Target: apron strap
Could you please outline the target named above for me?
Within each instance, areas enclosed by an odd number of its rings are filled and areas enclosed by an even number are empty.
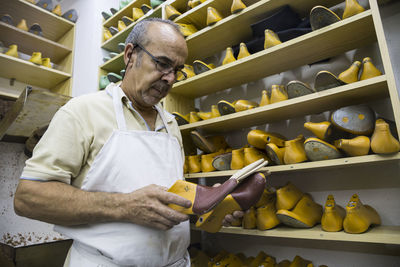
[[[114,107],[118,128],[119,130],[126,131],[127,129],[126,123],[123,112],[123,108],[121,99],[119,97],[119,91],[118,93],[119,88],[118,86],[114,86],[112,94]]]
[[[166,119],[163,111],[156,105],[155,106],[155,107],[157,111],[160,116],[165,127],[168,134],[172,133],[171,132]]]

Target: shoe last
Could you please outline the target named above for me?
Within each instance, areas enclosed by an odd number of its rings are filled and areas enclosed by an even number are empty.
[[[258,107],[258,103],[254,102],[255,101],[243,100],[238,100],[234,102],[235,111],[238,112],[247,110],[252,109],[256,107]]]
[[[42,61],[41,52],[33,52],[31,57],[29,61],[38,65],[41,65],[42,63]]]
[[[291,262],[289,260],[285,259],[286,260],[283,260],[276,265],[276,267],[290,267]]]
[[[232,157],[231,164],[230,166],[232,170],[237,170],[241,169],[245,166],[244,163],[244,148],[242,148],[238,149],[232,150]]]
[[[343,228],[343,221],[345,214],[345,209],[342,207],[336,204],[333,195],[328,195],[325,205],[324,211],[321,220],[321,226],[322,230],[330,232],[334,232],[341,231]]]
[[[40,64],[46,67],[51,68],[52,68],[50,58],[42,58],[42,63]]]
[[[322,207],[318,204],[313,201],[312,197],[308,194],[304,194],[303,196],[296,205],[291,211],[287,210],[277,210],[277,216],[280,221],[286,225],[291,226],[297,228],[312,228],[315,224],[320,223],[322,215]]]
[[[52,11],[53,7],[53,4],[51,0],[39,0],[36,4],[36,5],[45,9],[49,11]]]
[[[379,215],[374,208],[368,205],[363,205],[357,194],[354,194],[351,198],[346,207],[346,215],[343,222],[343,226],[344,230],[348,233],[357,234],[362,233],[368,230],[371,224],[377,225],[381,225],[381,220]]]
[[[126,26],[127,26],[133,23],[134,21],[133,19],[127,16],[123,16],[121,19]],[[124,50],[120,51],[121,52]]]
[[[261,267],[274,267],[276,266],[276,262],[275,262],[274,258],[270,257],[266,257],[266,259],[258,266]]]
[[[352,139],[343,139],[335,140],[334,145],[338,148],[342,150],[349,156],[361,156],[366,155],[369,153],[370,147],[370,141],[369,137],[365,136],[358,136]]]
[[[119,32],[118,28],[111,26],[113,27],[109,27],[109,29],[108,29],[112,36],[117,34]]]
[[[346,84],[335,76],[335,75],[328,71],[322,71],[318,72],[315,78],[314,86],[316,91],[321,91],[341,86],[345,84]]]
[[[211,172],[216,170],[212,164],[213,158],[219,153],[210,153],[212,154],[207,154],[201,155],[201,171],[204,172]]]
[[[218,254],[211,258],[210,259],[208,263],[208,267],[211,267],[218,262],[224,258],[228,256],[229,253],[224,250],[223,250],[218,253]]]
[[[200,60],[195,60],[193,63],[193,67],[195,74],[200,74],[204,72],[208,71],[214,68],[215,68],[214,64],[207,64],[204,62]]]
[[[331,121],[335,127],[346,132],[359,135],[369,135],[373,132],[374,128],[375,117],[375,113],[372,109],[367,106],[363,105],[356,105],[354,106],[350,106],[341,108],[333,112],[331,116]]]
[[[238,60],[251,55],[248,50],[246,44],[242,42],[241,44],[240,42],[240,47],[238,56],[237,58]]]
[[[133,7],[132,10],[132,17],[134,21],[135,21],[142,17],[143,15],[144,17],[144,12],[141,8]]]
[[[279,38],[277,34],[272,31],[273,30],[266,29],[264,33],[265,33],[264,49],[266,49],[277,45],[282,43]]]
[[[217,105],[211,105],[211,110],[212,118],[220,117],[221,115],[218,109]]]
[[[172,20],[173,20],[179,16],[182,14],[177,10],[177,9],[170,5],[166,5],[165,8],[166,15],[167,19]]]
[[[258,267],[269,255],[268,256],[265,252],[261,251],[257,254],[257,255],[251,262],[248,266],[252,266],[252,267],[256,266]]]
[[[316,92],[315,90],[310,87],[311,86],[306,83],[304,83],[300,81],[298,81],[294,80],[296,81],[291,81],[286,85],[288,97],[291,98],[299,97],[301,96],[310,94]]]
[[[183,166],[183,173],[185,174],[189,172],[189,171],[188,156],[185,156],[185,160]]]
[[[173,114],[179,126],[187,124],[189,124],[189,114],[183,115],[181,113],[177,112],[172,112],[172,116]]]
[[[358,0],[346,0],[346,2],[345,9],[343,15],[343,19],[345,19],[349,17],[353,16],[362,12],[366,10],[356,1]]]
[[[62,15],[61,8],[61,7],[58,3],[52,11],[52,13],[57,14],[55,15],[61,16]]]
[[[164,2],[165,1],[159,0],[150,0],[150,5],[153,9],[156,8]]]
[[[10,45],[8,50],[5,54],[9,56],[16,57],[18,58],[18,46],[14,44],[12,45]]]
[[[78,18],[78,14],[76,10],[75,9],[71,9],[69,10],[62,15],[62,17],[74,23],[76,23],[76,22]]]
[[[360,80],[364,80],[378,76],[382,75],[381,71],[376,68],[373,64],[371,60],[371,58],[367,57],[363,59],[363,68],[361,73]]]
[[[192,155],[188,157],[189,169],[189,173],[197,173],[201,171],[201,166],[200,159],[201,161],[200,155]]]
[[[103,35],[104,41],[105,41],[109,40],[112,36],[111,32],[107,29],[107,31],[106,29]]]
[[[216,262],[211,266],[214,267],[226,266],[233,267],[241,267],[243,266],[243,262],[234,254],[230,253],[229,254],[217,262]]]
[[[295,185],[290,182],[288,182],[285,186],[281,187],[276,190],[276,209],[279,210],[291,210],[298,202],[301,198],[302,198],[303,194],[300,189],[298,189]]]
[[[251,207],[250,209],[246,211],[243,217],[242,222],[242,227],[245,229],[254,229],[257,227],[256,220],[256,211],[254,207]]]
[[[200,119],[202,120],[206,120],[212,118],[212,116],[211,112],[203,112],[199,111],[201,112],[197,112],[198,117],[202,118]]]
[[[303,162],[307,160],[307,158],[304,147],[304,139],[303,135],[300,135],[296,138],[285,142],[285,143],[284,164],[291,164]]]
[[[225,65],[230,63],[236,61],[235,57],[234,57],[232,48],[231,47],[227,47],[226,50],[225,56],[223,60],[222,65]]]
[[[259,200],[255,205],[255,208],[260,208],[258,207],[264,206],[271,202],[274,202],[274,206],[275,204],[276,197],[276,193],[273,187],[267,186],[267,188],[265,188]]]
[[[189,118],[189,123],[192,123],[197,122],[202,120],[197,114],[197,112],[192,111],[191,113],[190,111]]]
[[[288,95],[284,87],[285,86],[276,85],[272,85],[271,88],[271,95],[270,100],[271,104],[274,103],[286,100],[288,99]]]
[[[244,148],[244,165],[246,166],[260,159],[269,160],[267,155],[263,152],[253,147],[248,147],[250,148]]]
[[[395,139],[391,133],[389,126],[388,122],[387,124],[383,119],[377,119],[375,124],[375,128],[373,134],[371,138],[371,148],[374,153],[380,154],[384,154],[395,153],[400,151],[400,145],[399,141]]]
[[[216,170],[220,171],[229,170],[230,170],[230,167],[232,159],[232,153],[227,153],[225,152],[213,158],[212,164]]]
[[[26,20],[24,19],[20,19],[22,20],[18,23],[17,28],[25,31],[28,31],[28,26],[27,28]]]
[[[122,76],[115,73],[110,72],[110,73],[107,74],[107,77],[110,82],[116,83],[122,80]]]
[[[337,22],[341,20],[336,14],[327,8],[323,6],[316,6],[310,10],[310,22],[312,30],[317,30]]]
[[[14,23],[12,18],[11,15],[8,14],[4,14],[4,15],[0,17],[0,21],[1,21],[7,24],[14,26]]]
[[[151,9],[152,11],[152,7],[146,4],[142,4],[140,8],[143,12],[145,14],[149,12]]]
[[[328,121],[324,121],[318,123],[308,122],[304,123],[304,128],[310,131],[318,138],[323,140],[327,140],[332,133],[332,123]]]
[[[338,78],[342,81],[348,84],[348,83],[352,83],[358,81],[358,74],[360,69],[361,63],[362,62],[356,61],[350,66],[350,67],[341,73],[339,74]]]
[[[196,27],[192,24],[177,23],[179,26],[181,33],[185,36],[183,37],[187,37],[194,33],[198,31]]]
[[[240,0],[233,0],[231,7],[231,13],[234,14],[239,12],[246,8],[246,5]]]
[[[107,77],[107,75],[102,75],[101,77],[100,75],[99,88],[101,90],[102,90],[106,88],[110,83],[110,82]]]
[[[207,26],[211,26],[222,19],[222,17],[218,11],[214,8],[212,7],[208,7],[207,10],[207,20],[206,24]]]
[[[226,214],[230,214],[235,211],[242,210],[247,210],[251,208],[258,201],[262,194],[266,181],[264,174],[258,172],[253,174],[248,177],[242,182],[228,195],[215,207],[209,212],[200,216],[196,223],[196,227],[211,233],[217,232],[221,229],[223,220]]]
[[[110,13],[111,11],[112,15],[116,14],[118,11],[116,8],[110,8]]]
[[[108,13],[103,11],[102,13],[101,11],[102,17],[103,15],[104,20],[108,20],[112,15]]]
[[[333,159],[340,158],[341,154],[338,149],[334,146],[320,139],[312,137],[305,140],[304,144],[304,148],[305,148],[307,158],[312,161],[316,161]]]
[[[256,129],[250,131],[247,136],[247,140],[249,144],[259,149],[265,149],[266,144],[270,143],[274,143],[278,146],[283,147],[285,142],[287,139],[283,136],[277,133],[266,132],[262,130]]]
[[[267,145],[266,143],[265,149],[267,153],[268,158],[274,163],[277,165],[284,165],[284,161],[285,147],[279,148],[276,144],[272,143],[268,143]]]
[[[308,267],[308,264],[312,263],[311,262],[311,261],[304,259],[301,257],[297,255],[296,255],[291,264],[290,263],[290,267],[301,267],[306,266]]]
[[[217,103],[218,108],[219,112],[222,116],[225,115],[231,114],[236,112],[234,104],[224,100],[222,100]]]
[[[264,106],[270,104],[270,98],[269,98],[267,90],[264,90],[262,91],[262,95],[260,103],[259,107],[260,106]]]
[[[271,229],[277,226],[280,222],[277,216],[276,217],[276,212],[275,199],[272,199],[270,202],[262,206],[257,208],[256,213],[256,221],[257,229],[260,230],[264,230]]]
[[[203,136],[197,131],[191,131],[190,135],[196,147],[206,153],[213,153],[219,151],[219,150],[228,148],[229,146],[226,142],[224,136],[215,136],[207,137],[207,138]]]
[[[34,25],[33,23],[29,29],[29,33],[30,32],[39,36],[43,36],[42,30],[40,25],[38,23],[34,23]]]
[[[118,30],[119,32],[124,30],[124,28],[125,30],[127,26],[126,25],[122,20],[118,20]]]

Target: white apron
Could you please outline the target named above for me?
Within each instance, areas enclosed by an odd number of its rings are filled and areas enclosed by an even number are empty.
[[[157,106],[156,108],[166,128],[167,133],[148,131],[128,131],[126,127],[121,98],[118,97],[119,86],[114,86],[113,91],[113,101],[118,127],[112,134],[96,157],[86,177],[83,182],[82,189],[88,191],[94,191],[128,193],[148,185],[153,184],[169,187],[177,180],[183,178],[183,164],[180,146],[177,139],[171,135],[163,113]],[[158,230],[130,223],[116,222],[83,225],[68,227],[56,225],[55,230],[73,239],[73,244],[69,254],[69,266],[73,267],[110,266],[190,266],[187,248],[190,242],[189,222],[185,221],[167,231]]]

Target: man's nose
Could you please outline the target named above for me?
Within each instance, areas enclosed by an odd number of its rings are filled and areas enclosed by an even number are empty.
[[[170,86],[171,85],[175,82],[176,76],[175,72],[171,71],[173,72],[167,73],[169,74],[164,74],[161,78],[162,80],[167,82]]]

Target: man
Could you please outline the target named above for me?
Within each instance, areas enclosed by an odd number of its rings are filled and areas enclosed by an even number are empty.
[[[166,191],[177,179],[182,179],[183,162],[181,135],[173,116],[162,110],[158,102],[166,96],[175,80],[177,71],[182,68],[188,53],[186,43],[177,26],[172,22],[159,19],[148,19],[138,23],[127,38],[124,54],[126,73],[121,85],[110,84],[104,91],[72,99],[56,113],[47,131],[35,148],[32,158],[27,161],[15,197],[15,210],[17,214],[57,225],[54,229],[75,240],[66,259],[65,266],[190,266],[188,257],[189,233],[188,216],[167,207],[171,203],[190,208],[191,201]],[[230,222],[235,218],[231,215],[226,215],[225,223]],[[235,217],[242,216],[242,212],[238,212]]]

